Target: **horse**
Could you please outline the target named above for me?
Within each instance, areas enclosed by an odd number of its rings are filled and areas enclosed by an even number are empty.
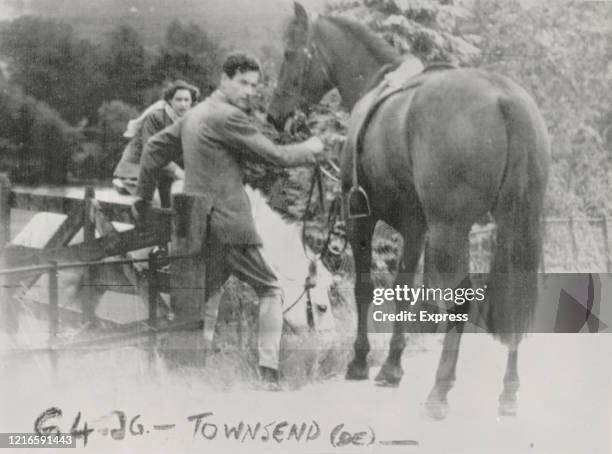
[[[489,331],[509,349],[498,410],[501,415],[516,415],[519,378],[517,367],[519,343],[533,317],[537,296],[537,272],[542,247],[541,216],[550,163],[549,140],[545,124],[532,97],[508,77],[477,69],[448,69],[422,74],[420,83],[413,89],[400,91],[384,100],[373,114],[367,107],[365,93],[389,66],[396,66],[401,55],[361,23],[337,16],[317,16],[311,19],[303,6],[296,2],[294,14],[286,30],[284,59],[268,111],[268,119],[280,130],[295,109],[320,100],[331,88],[338,88],[344,106],[352,110],[346,143],[341,153],[342,189],[348,209],[362,213],[370,208],[369,216],[347,216],[349,242],[353,252],[356,276],[354,290],[358,318],[353,360],[348,365],[347,380],[368,379],[368,312],[374,289],[371,275],[372,237],[376,223],[381,219],[402,234],[404,240],[403,253],[394,285],[413,287],[420,256],[424,254],[424,284],[426,288],[458,288],[469,285],[469,233],[473,224],[490,215],[497,225],[496,242],[486,289],[486,318]],[[426,400],[427,413],[436,420],[445,418],[448,411],[447,396],[454,384],[459,347],[465,324],[464,320],[446,322],[443,349],[432,389]],[[380,384],[397,386],[403,374],[401,356],[406,344],[401,322],[395,322],[388,355],[375,380]],[[362,197],[349,197],[358,182]],[[367,130],[359,130],[367,122]]]

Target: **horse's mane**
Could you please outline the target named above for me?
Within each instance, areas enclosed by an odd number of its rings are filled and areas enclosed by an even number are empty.
[[[394,48],[373,32],[370,28],[358,22],[338,16],[322,16],[327,20],[337,27],[348,30],[354,36],[356,40],[363,44],[380,64],[385,65],[400,59],[400,55]]]

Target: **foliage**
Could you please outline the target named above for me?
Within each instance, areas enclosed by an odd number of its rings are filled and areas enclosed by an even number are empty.
[[[91,113],[91,102],[97,99],[96,93],[97,87],[95,73],[93,47],[86,41],[80,40],[75,37],[71,27],[65,23],[28,16],[24,16],[13,21],[3,28],[0,37],[0,52],[7,58],[12,81],[21,85],[27,94],[50,105],[69,121],[74,122]]]
[[[71,152],[76,148],[78,133],[61,119],[57,112],[51,109],[47,105],[21,93],[19,89],[9,86],[4,86],[0,94],[0,166],[9,176],[13,182],[32,184],[52,183],[57,184],[65,183],[69,166]]]
[[[142,90],[148,83],[148,73],[146,65],[145,49],[137,32],[128,25],[120,25],[109,34],[103,46],[100,61],[100,69],[105,77],[105,100],[119,99],[130,104],[139,105],[143,104]]]
[[[98,121],[96,125],[97,140],[95,142],[100,145],[99,152],[94,156],[94,160],[103,164],[95,167],[96,171],[94,175],[102,178],[111,174],[116,165],[119,161],[127,141],[123,136],[128,121],[133,118],[137,117],[139,113],[137,109],[119,100],[116,100],[108,102],[104,102],[98,111]]]
[[[605,2],[546,2],[534,4],[528,9],[518,3],[498,0],[478,0],[473,8],[476,13],[475,25],[482,38],[482,54],[477,62],[480,66],[509,76],[517,81],[533,95],[544,116],[551,135],[553,160],[547,207],[547,215],[585,214],[590,215],[611,214],[612,203],[607,195],[612,189],[610,147],[606,149],[604,133],[612,117],[612,100],[606,95],[612,91],[612,46],[609,39],[612,27],[609,20],[612,15],[612,4]]]
[[[165,45],[157,52],[146,50],[139,35],[131,26],[120,25],[111,31],[98,47],[85,40],[76,38],[70,26],[61,21],[25,16],[6,24],[0,32],[0,53],[6,58],[10,82],[23,88],[24,93],[32,98],[46,102],[72,124],[95,124],[87,130],[90,136],[73,158],[71,171],[74,176],[109,178],[125,144],[121,136],[128,120],[136,116],[145,105],[159,99],[160,88],[164,81],[182,78],[198,86],[206,96],[216,84],[217,71],[220,65],[220,48],[195,24],[183,25],[175,20],[167,29]],[[12,166],[19,169],[18,180],[39,181],[38,161],[23,160],[24,147],[13,148],[12,136],[2,135],[4,154],[29,165]],[[53,148],[56,144],[56,138],[49,137],[48,147]],[[54,174],[51,179],[55,181],[64,178]],[[58,160],[52,167],[68,162]],[[69,171],[67,167],[62,170],[63,176]],[[58,114],[43,114],[52,118]],[[25,117],[19,117],[18,121],[25,121]],[[23,130],[29,126],[20,125]]]
[[[161,83],[167,80],[183,79],[201,88],[203,97],[207,95],[217,86],[218,73],[221,63],[221,49],[199,26],[192,22],[185,26],[175,19],[167,28],[165,42],[161,48],[151,70],[153,80],[157,83]]]
[[[411,52],[426,62],[439,61],[446,61],[458,63],[468,63],[479,53],[478,48],[474,45],[477,41],[473,35],[460,36],[459,25],[471,16],[470,10],[450,0],[338,0],[329,7],[330,12],[354,19],[366,24],[379,33],[401,53]]]

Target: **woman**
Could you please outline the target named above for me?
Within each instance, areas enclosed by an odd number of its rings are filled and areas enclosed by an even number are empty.
[[[143,146],[151,136],[179,120],[182,115],[197,102],[200,94],[197,88],[181,80],[177,80],[169,85],[164,91],[162,99],[150,106],[137,118],[129,121],[124,137],[130,139],[116,168],[113,175],[113,185],[120,194],[135,194],[140,166],[140,160]],[[167,208],[171,206],[171,186],[174,179],[183,179],[183,170],[175,163],[171,163],[164,169],[158,183],[158,188],[162,207]]]

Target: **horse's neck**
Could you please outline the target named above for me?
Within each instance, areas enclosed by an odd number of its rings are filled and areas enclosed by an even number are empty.
[[[366,89],[371,84],[371,80],[380,70],[384,65],[391,64],[394,60],[375,55],[368,48],[365,44],[355,39],[353,35],[346,31],[332,25],[325,28],[325,35],[321,37],[322,45],[326,47],[326,52],[331,63],[330,74],[342,98],[343,104],[350,110],[365,93]],[[343,44],[348,48],[342,48]]]

